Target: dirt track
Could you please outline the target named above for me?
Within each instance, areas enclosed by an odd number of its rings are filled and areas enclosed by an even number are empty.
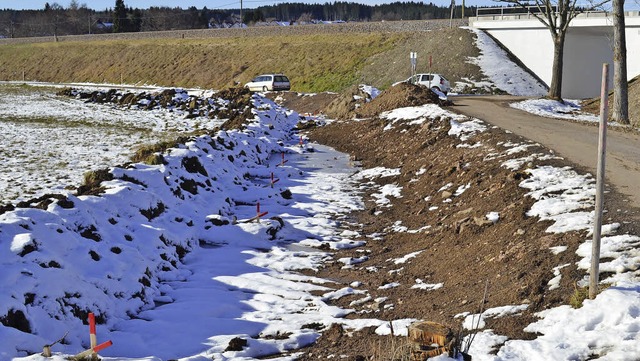
[[[456,112],[481,119],[487,122],[539,143],[553,150],[559,155],[585,168],[595,175],[597,163],[598,133],[598,127],[591,124],[586,124],[536,116],[508,106],[508,102],[520,98],[505,96],[461,96],[453,98],[455,105],[451,108]],[[607,134],[606,179],[621,193],[629,198],[629,205],[635,208],[640,208],[640,184],[637,180],[640,169],[640,136],[636,133],[618,131],[613,127],[609,127]]]

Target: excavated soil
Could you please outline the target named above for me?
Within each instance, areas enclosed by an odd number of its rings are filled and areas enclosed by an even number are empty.
[[[640,124],[640,76],[638,76],[628,82],[628,103],[629,121],[634,127],[638,127]],[[582,103],[583,110],[594,114],[600,114],[600,98],[592,98],[594,99],[587,100]],[[614,98],[613,92],[610,92],[608,97],[609,111],[609,120],[611,120]]]
[[[345,287],[359,281],[372,297],[369,302],[350,304],[364,295],[347,296],[332,302],[342,307],[357,310],[347,318],[376,318],[386,320],[412,318],[440,322],[458,332],[461,320],[456,315],[499,306],[528,304],[530,308],[518,315],[487,320],[487,327],[510,338],[529,339],[536,337],[522,330],[535,319],[534,312],[567,303],[575,292],[575,283],[584,277],[584,271],[576,269],[576,248],[589,237],[585,231],[556,234],[545,232],[550,223],[525,215],[534,202],[518,184],[528,175],[522,172],[514,172],[500,166],[502,160],[487,158],[488,149],[503,149],[498,144],[527,142],[523,138],[491,126],[473,140],[484,144],[476,148],[456,147],[462,141],[448,134],[451,122],[445,117],[418,125],[394,125],[393,129],[384,130],[389,122],[376,116],[414,96],[430,103],[435,100],[420,98],[420,89],[394,87],[379,96],[380,100],[363,103],[357,110],[369,119],[351,120],[346,118],[306,132],[312,141],[328,145],[349,154],[365,168],[382,167],[401,169],[401,175],[372,179],[377,185],[394,184],[402,187],[402,198],[390,197],[392,207],[379,206],[371,195],[377,190],[365,186],[365,209],[349,216],[360,235],[356,240],[365,240],[367,245],[356,249],[336,251],[334,258],[369,256],[366,262],[347,268],[340,262],[331,263],[313,275],[334,280]],[[372,329],[350,333],[335,326],[324,329],[325,333],[313,346],[306,348],[301,360],[324,360],[334,357],[350,360],[399,360],[406,356],[401,341],[375,334]],[[305,106],[311,98],[291,93],[280,95],[280,101],[300,113],[318,113],[318,104],[330,105],[338,95],[320,95],[313,111]],[[571,264],[561,270],[562,278],[558,288],[551,291],[548,282],[554,277],[553,268],[565,264]],[[443,283],[443,287],[431,291],[409,288],[419,280],[427,284]],[[414,258],[403,264],[395,264],[392,260],[420,251]],[[459,196],[451,197],[456,187],[467,184],[471,187]],[[500,218],[496,224],[486,219],[488,212],[499,212]],[[548,248],[561,245],[569,247],[565,252],[554,254]],[[550,152],[536,145],[527,150],[532,153]],[[569,165],[564,161],[544,161],[544,164],[560,166]],[[393,281],[403,286],[393,288],[379,288]],[[448,182],[454,185],[452,189],[440,190]],[[420,232],[397,232],[398,227]],[[453,202],[442,202],[450,196]],[[482,305],[486,286],[487,296]],[[394,106],[390,99],[398,100]]]

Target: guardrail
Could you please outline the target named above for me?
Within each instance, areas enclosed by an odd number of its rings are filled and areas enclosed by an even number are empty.
[[[516,6],[507,7],[479,8],[476,9],[476,18],[482,18],[482,20],[501,20],[510,19],[508,20],[528,19],[535,18],[534,14],[544,13],[544,10],[536,6],[528,6],[527,8]],[[581,12],[579,16],[582,17],[605,17],[611,14],[607,12],[598,10],[598,11],[591,10]],[[637,11],[632,11],[630,15],[637,15]],[[558,6],[554,6],[556,12]]]

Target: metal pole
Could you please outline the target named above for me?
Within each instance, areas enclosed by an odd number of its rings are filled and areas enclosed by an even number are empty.
[[[450,20],[450,28],[452,27],[453,23],[452,23],[454,15],[455,5],[455,0],[451,0],[451,6],[450,4],[451,9]]]
[[[597,174],[596,186],[595,213],[592,248],[592,255],[589,282],[589,299],[595,299],[597,292],[597,288],[599,281],[599,267],[601,239],[601,233],[603,206],[603,197],[605,169],[606,137],[608,110],[608,64],[604,62],[602,73],[601,98],[599,136]]]

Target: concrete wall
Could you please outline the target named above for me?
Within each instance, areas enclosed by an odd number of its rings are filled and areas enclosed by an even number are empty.
[[[583,16],[574,19],[568,31],[564,51],[563,83],[562,94],[565,98],[578,99],[599,96],[603,62],[610,63],[610,86],[613,76],[613,54],[612,47],[613,31],[610,18],[602,14],[598,16],[591,15],[591,17]],[[546,83],[550,84],[553,56],[553,45],[550,31],[536,18],[498,17],[480,17],[470,19],[471,26],[486,31],[505,46],[531,70]],[[640,75],[640,17],[636,11],[626,16],[627,70],[629,80]]]

